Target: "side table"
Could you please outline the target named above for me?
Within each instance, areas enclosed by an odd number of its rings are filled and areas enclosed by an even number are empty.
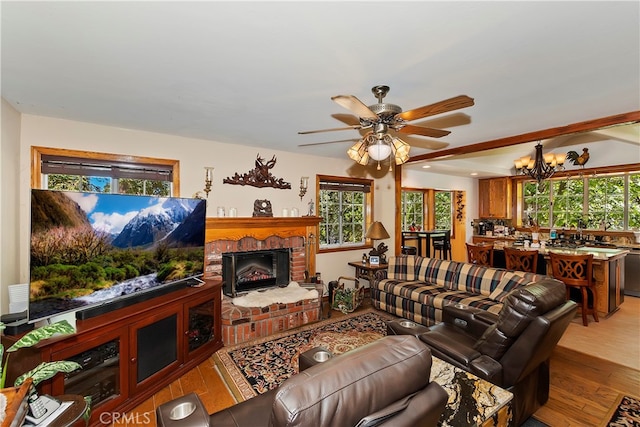
[[[385,270],[388,268],[388,264],[384,264],[372,265],[369,262],[365,263],[361,262],[350,262],[347,264],[355,268],[355,276],[356,278],[368,280],[371,286],[375,279],[376,272],[381,270]]]

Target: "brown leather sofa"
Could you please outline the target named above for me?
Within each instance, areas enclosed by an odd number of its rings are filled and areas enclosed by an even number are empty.
[[[549,391],[549,360],[553,350],[576,313],[577,305],[572,301],[567,301],[565,285],[556,279],[548,278],[516,289],[508,295],[501,310],[497,316],[476,308],[453,304],[443,308],[443,322],[430,327],[428,331],[418,337],[432,349],[433,355],[510,391],[515,395],[512,403],[513,425],[519,426],[541,406],[547,402]]]
[[[213,414],[204,422],[202,416],[196,412],[191,423],[187,418],[180,420],[171,420],[170,413],[173,407],[194,396],[179,398],[157,408],[158,425],[169,427],[201,427],[208,424],[213,427],[241,426],[254,427],[307,426],[358,427],[375,426],[398,427],[435,426],[444,410],[448,399],[446,391],[437,383],[429,381],[432,361],[431,350],[413,335],[387,337],[310,367],[286,380],[277,388],[221,411]]]

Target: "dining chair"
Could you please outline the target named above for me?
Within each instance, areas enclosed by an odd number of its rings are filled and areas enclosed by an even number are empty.
[[[536,273],[537,269],[538,256],[539,254],[537,250],[528,250],[512,248],[504,246],[504,252],[506,263],[506,269],[527,272]]]
[[[467,252],[467,256],[468,262],[478,265],[493,266],[493,244],[477,244],[466,243]]]
[[[574,255],[551,252],[549,253],[552,272],[552,276],[565,284],[567,292],[567,299],[572,299],[577,302],[581,309],[583,325],[588,326],[587,314],[591,314],[596,322],[599,322],[597,308],[597,295],[595,285],[593,278],[593,254],[578,254]],[[576,295],[572,295],[571,289],[576,289],[580,292]]]
[[[450,230],[446,230],[441,234],[437,234],[432,236],[432,244],[434,252],[434,256],[438,255],[438,258],[447,260],[451,260],[452,258],[451,243],[450,238],[451,234]]]

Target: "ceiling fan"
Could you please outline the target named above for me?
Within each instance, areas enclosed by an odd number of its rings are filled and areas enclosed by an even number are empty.
[[[333,131],[371,129],[367,134],[347,151],[350,158],[362,165],[366,165],[370,158],[378,162],[378,169],[380,169],[380,161],[387,159],[393,152],[395,164],[402,164],[409,159],[410,146],[399,138],[389,134],[389,130],[404,134],[410,134],[438,138],[448,135],[451,131],[413,125],[408,122],[474,105],[474,100],[466,95],[462,95],[407,111],[402,111],[400,106],[382,102],[390,88],[384,85],[380,85],[372,87],[372,92],[378,100],[377,104],[367,106],[354,95],[339,95],[331,98],[334,102],[356,114],[360,124],[345,127],[297,132],[301,134],[309,134]],[[436,148],[434,143],[429,144],[426,140],[427,144],[419,144],[429,148]],[[323,143],[301,144],[301,146],[331,143],[341,141],[332,141]]]

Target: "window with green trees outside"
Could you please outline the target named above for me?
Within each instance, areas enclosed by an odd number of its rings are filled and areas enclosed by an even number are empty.
[[[402,231],[409,231],[412,226],[418,226],[422,227],[424,223],[424,195],[423,191],[409,191],[403,190],[401,199],[402,201]]]
[[[540,227],[577,228],[582,224],[587,229],[604,229],[613,231],[636,230],[640,229],[640,172],[562,178],[546,180],[539,185],[535,182],[524,182],[523,187],[523,220],[534,219]]]
[[[370,214],[372,205],[372,180],[324,176],[318,176],[319,184],[319,199],[318,214],[322,219],[319,226],[319,238],[320,250],[335,249],[343,248],[348,249],[365,245],[366,225],[371,222]]]

